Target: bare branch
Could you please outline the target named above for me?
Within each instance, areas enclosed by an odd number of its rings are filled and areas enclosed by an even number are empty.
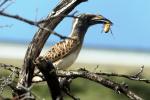
[[[73,100],[81,100],[73,95],[72,94],[70,90],[70,85],[73,79],[71,78],[66,77],[64,78],[59,78],[59,80],[60,86],[63,92],[67,95]]]
[[[103,72],[97,72],[93,74],[108,76],[109,77],[113,77],[113,76],[117,77],[121,77],[126,78],[130,80],[139,81],[147,83],[150,83],[150,80],[144,78],[140,78],[140,73],[141,75],[144,69],[144,66],[142,66],[140,70],[138,71],[140,72],[138,72],[134,75],[118,74],[118,73],[111,72],[113,73]],[[13,65],[8,64],[0,63],[0,67],[10,71],[12,71],[10,72],[14,71],[15,68],[15,72],[18,77],[19,75],[19,71],[22,69],[18,67]],[[39,74],[40,73],[35,73],[36,74],[33,76],[37,77],[41,77],[39,78],[43,79],[43,75]],[[35,83],[42,82],[46,80],[41,80],[39,81],[32,81]]]
[[[14,85],[10,84],[9,86],[13,91],[13,100],[26,100],[30,99],[31,100],[35,100],[35,96],[36,97],[34,93],[31,92],[32,86],[31,86],[27,88],[23,86],[21,86],[21,89],[16,88]],[[30,92],[30,96],[29,94]]]
[[[0,68],[4,68],[4,69],[8,70],[17,74],[17,76],[19,76],[19,72],[21,69],[20,68],[13,65],[8,64],[0,63]]]
[[[42,25],[41,24],[46,22],[47,21],[49,20],[44,20],[37,22],[24,18],[18,15],[14,15],[6,13],[2,11],[0,11],[0,15],[11,18],[18,20],[19,20],[28,24],[31,25],[35,26],[50,33],[55,35],[56,36],[57,36],[61,39],[67,39],[65,38],[72,39],[66,36],[64,36],[58,33],[53,31],[49,28],[50,29],[42,27]]]
[[[133,77],[137,78],[138,77],[143,73],[144,67],[143,65],[137,74],[136,72],[135,76],[134,74]]]
[[[131,80],[140,81],[148,83],[150,82],[150,80],[138,78],[141,73],[142,73],[143,69],[143,67],[141,67],[141,69],[138,73],[138,77],[137,74],[133,75],[127,75],[112,73],[104,73],[100,72],[98,73],[90,72],[84,69],[75,71],[68,71],[58,70],[56,74],[57,74],[58,77],[62,77],[74,79],[79,77],[91,80],[92,81],[99,83],[105,86],[106,87],[113,89],[113,90],[119,92],[117,93],[122,93],[124,94],[131,99],[133,98],[137,98],[134,100],[137,100],[138,96],[136,94],[129,90],[127,85],[125,84],[119,84],[110,80],[108,80],[108,79],[101,76],[110,76],[121,77],[126,78]],[[16,69],[16,67],[12,65],[0,64],[3,68],[9,69],[9,67],[11,72],[15,67]],[[39,74],[40,75],[36,75],[36,76],[41,77],[42,80],[37,81],[33,81],[33,83],[37,83],[45,81],[47,81],[47,79],[43,78],[43,76]],[[62,90],[67,94],[67,95],[73,98],[75,99],[73,100],[77,100],[78,99],[74,97],[74,96],[70,94],[70,92]],[[49,69],[50,68],[46,68],[47,72]],[[17,70],[19,73],[20,68],[19,70]],[[49,81],[49,77],[48,75],[48,79]],[[38,62],[41,63],[41,61]],[[138,99],[140,100],[142,100],[142,99]],[[50,70],[49,72],[51,72]],[[54,79],[53,77],[52,79]],[[2,79],[1,80],[2,82]]]
[[[0,25],[0,28],[10,28],[14,25]]]
[[[79,77],[91,80],[92,81],[96,82],[103,85],[104,86],[109,88],[119,93],[121,93],[125,95],[129,98],[133,100],[143,100],[143,99],[133,92],[129,90],[127,86],[122,84],[119,84],[115,82],[101,76],[90,72],[86,70],[81,70],[77,71],[67,71],[69,72],[65,71],[59,71],[57,72],[58,76],[66,77],[77,78]]]
[[[66,36],[60,35],[62,34],[56,33],[56,32],[51,30],[51,29],[44,28],[39,25],[36,27],[38,27],[43,30],[50,32],[48,33],[54,34],[54,35],[59,37],[61,39],[67,39],[65,38],[69,39],[73,39],[71,38]]]
[[[130,80],[139,81],[147,83],[150,83],[150,80],[146,79],[140,77],[140,75],[143,71],[144,70],[144,66],[142,66],[139,72],[138,72],[134,75],[128,75],[115,73],[109,73],[103,72],[105,73],[101,72],[96,73],[94,74],[101,75],[108,76],[112,77],[113,76],[126,78]]]
[[[15,68],[8,76],[4,77],[3,76],[0,80],[1,81],[0,84],[0,93],[1,95],[5,87],[13,83],[13,81],[15,78],[16,73],[15,72]]]
[[[14,15],[6,13],[2,11],[0,11],[0,15],[7,17],[16,19],[22,21],[31,25],[37,26],[38,24],[38,23],[28,19],[21,17],[18,15]]]
[[[147,83],[150,83],[150,80],[141,78],[140,77],[136,77],[133,75],[129,75],[121,74],[113,73],[109,73],[103,72],[105,73],[101,72],[99,73],[95,73],[98,75],[110,76],[111,78],[113,76],[126,78],[130,80],[139,81]]]
[[[27,50],[25,57],[24,62],[20,76],[19,81],[17,86],[18,88],[20,84],[24,85],[25,87],[29,87],[32,83],[32,79],[34,71],[35,65],[34,66],[33,61],[35,61],[35,60],[39,55],[44,45],[50,34],[49,32],[42,29],[39,29],[36,33],[34,37]],[[41,25],[44,28],[50,29],[52,30],[62,21],[64,17],[60,16],[61,15],[66,15],[72,11],[76,6],[83,2],[88,1],[86,0],[62,0],[59,4],[59,5],[54,8],[53,13],[49,14],[47,18],[49,21],[46,22]],[[61,17],[56,17],[59,16]]]
[[[72,97],[72,100],[80,100],[80,99],[72,95],[70,92],[66,91],[63,90],[63,92],[67,94],[71,99]]]
[[[1,11],[3,12],[5,10],[15,2],[11,2],[8,4],[3,8],[1,9],[3,10],[0,10]],[[12,0],[8,0],[10,1]]]
[[[49,61],[41,57],[38,57],[35,62],[36,65],[42,73],[43,75],[44,76],[49,88],[49,91],[51,91],[52,99],[53,100],[63,100],[63,98],[61,92],[60,86],[58,80],[55,70],[55,69],[52,63]]]
[[[1,7],[9,1],[10,0],[5,0],[0,4],[0,8]]]

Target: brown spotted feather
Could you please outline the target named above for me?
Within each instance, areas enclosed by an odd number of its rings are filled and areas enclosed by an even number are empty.
[[[75,50],[75,49],[79,44],[79,40],[76,38],[72,38],[74,39],[65,39],[65,40],[58,43],[51,47],[51,49],[46,53],[45,57],[49,59],[52,63],[62,58],[63,58]]]

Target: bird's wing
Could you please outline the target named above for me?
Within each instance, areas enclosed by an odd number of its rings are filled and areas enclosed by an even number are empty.
[[[66,56],[70,53],[74,51],[77,46],[79,46],[79,42],[78,39],[74,38],[76,39],[72,38],[74,39],[65,39],[65,40],[58,43],[51,47],[49,51],[43,56],[47,58],[52,62],[52,63]]]

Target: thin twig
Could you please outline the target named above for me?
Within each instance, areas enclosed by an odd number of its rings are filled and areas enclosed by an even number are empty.
[[[2,12],[5,10],[15,2],[11,2],[3,8],[1,9],[3,10],[0,10]]]
[[[0,4],[0,8],[1,7],[9,1],[10,0],[5,0]]]
[[[126,78],[130,80],[139,81],[147,83],[150,83],[150,80],[141,78],[140,77],[136,77],[133,75],[127,75],[123,74],[111,73],[103,72],[99,72],[101,73],[95,73],[98,75],[102,75],[112,77],[113,76],[117,77],[121,77]]]
[[[134,76],[133,74],[133,77],[138,77],[143,73],[144,67],[145,66],[141,66],[141,68],[138,73],[137,72]]]
[[[18,77],[19,75],[19,73],[21,69],[20,68],[13,65],[8,64],[0,63],[0,68],[3,68],[12,72],[14,71],[17,75]]]
[[[73,99],[71,100],[80,100],[80,99],[74,96],[69,92],[68,91],[64,91],[64,93],[65,93],[71,98]]]
[[[15,70],[14,68],[13,71],[6,77],[2,77],[1,81],[2,81],[0,84],[0,93],[1,95],[5,87],[9,85],[10,84],[12,84],[14,80],[16,75]]]
[[[142,66],[139,72],[138,72],[134,75],[128,75],[115,73],[99,72],[95,74],[100,75],[108,76],[112,77],[113,76],[126,78],[130,80],[139,81],[147,83],[150,83],[150,80],[142,78],[140,78],[140,76],[144,69],[144,66]]]
[[[39,28],[49,32],[49,33],[54,34],[54,35],[59,37],[61,39],[73,39],[73,38],[62,35],[57,33],[58,32],[53,31],[50,29],[44,28],[39,25],[36,27],[40,27]]]
[[[14,15],[6,13],[2,11],[0,11],[0,15],[11,18],[16,19],[29,24],[32,25],[37,26],[38,24],[38,23],[28,19],[21,17],[18,15]]]
[[[141,75],[144,69],[144,66],[142,66],[140,70],[139,69],[139,73],[138,71],[135,75],[131,75],[121,74],[116,73],[112,72],[114,73],[102,72],[97,72],[94,74],[108,76],[109,77],[113,77],[113,76],[117,77],[121,77],[126,78],[130,80],[139,81],[147,83],[150,83],[150,80],[142,78],[140,78],[140,73]],[[15,73],[16,73],[18,77],[19,75],[19,71],[22,70],[18,67],[13,65],[8,64],[0,63],[0,67],[1,67],[12,72],[15,68],[16,69]],[[34,77],[35,76],[36,77],[40,77],[42,79],[44,80],[37,81],[33,81],[33,83],[36,83],[45,81],[43,77],[43,75],[39,74],[41,72],[35,73]]]
[[[0,28],[10,28],[14,25],[0,25]]]
[[[65,38],[69,39],[73,39],[72,38],[65,36],[62,35],[56,32],[55,32],[49,28],[49,29],[45,27],[42,27],[40,24],[45,22],[49,20],[43,20],[39,22],[36,22],[22,17],[18,15],[14,15],[10,14],[0,11],[0,15],[11,18],[18,20],[19,20],[28,24],[31,25],[35,26],[43,30],[47,31],[52,34],[54,34],[54,35],[59,37],[61,39],[67,39]]]

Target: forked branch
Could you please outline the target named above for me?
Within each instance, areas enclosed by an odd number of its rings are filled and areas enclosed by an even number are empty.
[[[60,86],[58,81],[58,77],[57,77],[55,69],[53,65],[50,61],[45,59],[41,57],[38,57],[35,62],[35,64],[39,69],[43,75],[46,81],[49,88],[49,92],[51,92],[52,98],[54,100],[63,100],[63,95],[62,97]]]
[[[145,79],[141,78],[140,77],[140,73],[141,75],[143,71],[143,67],[140,68],[142,69],[134,75],[127,75],[114,73],[98,72],[94,73],[96,72],[91,72],[87,70],[83,69],[81,69],[74,71],[76,70],[70,71],[66,71],[60,70],[56,71],[56,76],[60,77],[64,77],[69,79],[72,78],[70,79],[75,79],[80,77],[85,79],[89,79],[90,80],[98,83],[103,85],[104,86],[109,88],[112,89],[118,93],[121,93],[125,95],[129,98],[135,100],[142,100],[142,98],[141,98],[133,92],[129,90],[128,86],[126,85],[128,84],[120,84],[108,79],[102,76],[115,77],[121,77],[126,78],[130,80],[145,82],[145,83],[149,83],[150,81],[150,80]],[[52,76],[45,73],[51,72],[49,74],[54,71],[55,73],[55,70],[50,71],[51,68],[47,68],[49,64],[49,62],[41,58],[36,61],[37,67],[38,65],[41,69],[41,67],[44,68],[42,67],[43,65],[45,70],[42,73],[44,73],[49,76],[47,76],[43,79],[43,76],[39,75],[36,76],[41,77],[42,77],[43,80],[38,81],[33,81],[33,83],[43,82],[44,81],[49,81],[50,83],[50,77],[53,77],[53,74]],[[13,71],[18,75],[17,73],[21,70],[20,69],[15,67],[16,66],[4,64],[0,64],[1,67],[4,68],[5,68],[10,71]],[[14,69],[17,69],[15,72]],[[43,70],[42,68],[41,72]],[[138,76],[138,81],[137,78]],[[135,78],[135,76],[136,74],[136,76]],[[57,82],[56,80],[55,82]],[[44,65],[43,64],[44,62]]]
[[[33,63],[35,60],[39,55],[46,41],[51,33],[48,31],[41,29],[39,29],[35,34],[35,35],[32,40],[32,41],[28,47],[24,60],[24,63],[22,68],[21,73],[19,77],[19,81],[17,86],[19,89],[20,85],[22,85],[26,87],[30,87],[32,83],[32,81],[35,65]],[[86,0],[61,0],[61,2],[54,8],[53,13],[49,14],[47,18],[48,21],[42,24],[41,25],[42,29],[43,28],[54,30],[57,25],[64,19],[64,16],[59,16],[62,15],[67,15],[78,5],[83,2],[88,1]]]
[[[132,100],[143,100],[143,99],[133,92],[129,90],[128,86],[127,86],[123,84],[119,84],[113,81],[103,77],[104,76],[99,75],[95,73],[90,72],[86,70],[81,69],[81,70],[69,72],[71,71],[68,72],[64,71],[58,71],[58,76],[65,77],[69,77],[73,79],[80,77],[83,78],[96,82],[115,91],[118,93],[121,93],[125,95]]]

